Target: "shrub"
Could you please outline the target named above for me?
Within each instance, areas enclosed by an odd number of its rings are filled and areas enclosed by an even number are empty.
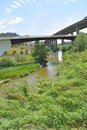
[[[17,55],[15,56],[15,60],[18,62],[25,62],[27,60],[25,55],[20,54],[22,55]]]
[[[6,58],[2,58],[0,61],[0,67],[6,67],[15,66],[16,64],[16,62],[10,58],[8,57],[4,57]]]
[[[16,50],[14,50],[13,53],[13,55],[16,54]]]
[[[87,49],[87,35],[84,33],[79,33],[76,39],[75,38],[75,42],[77,50],[77,51],[81,52],[79,51],[85,51],[83,50]]]

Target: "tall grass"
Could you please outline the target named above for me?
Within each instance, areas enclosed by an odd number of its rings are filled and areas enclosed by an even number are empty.
[[[9,78],[16,78],[23,77],[28,75],[32,72],[39,67],[39,64],[33,63],[29,63],[25,64],[19,64],[15,66],[4,68],[3,67],[0,71],[0,80],[6,79]]]
[[[16,63],[12,58],[8,57],[3,57],[5,58],[0,59],[0,67],[6,67],[15,66],[16,64]]]
[[[70,54],[65,54],[64,57],[67,60],[61,63],[58,63],[58,77],[55,79],[45,79],[40,81],[32,87],[33,87],[33,91],[31,91],[31,86],[26,83],[21,83],[21,84],[14,87],[15,86],[2,87],[3,92],[2,90],[0,92],[2,96],[0,96],[0,129],[7,130],[5,129],[18,130],[22,130],[20,129],[29,130],[73,130],[71,129],[80,130],[86,130],[87,128],[87,81],[86,72],[87,68],[86,57],[84,57],[82,53],[86,53],[87,52],[84,52],[80,53]],[[85,60],[82,59],[84,58]]]

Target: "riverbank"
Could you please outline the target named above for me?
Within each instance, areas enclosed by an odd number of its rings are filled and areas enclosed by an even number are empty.
[[[40,129],[47,130],[83,130],[87,129],[87,59],[86,54],[87,56],[87,50],[79,53],[77,52],[74,53],[68,52],[63,55],[63,60],[65,61],[58,63],[57,76],[56,78],[52,80],[47,78],[39,81],[38,82],[37,84],[31,86],[26,82],[22,82],[19,84],[15,84],[15,86],[8,86],[0,87],[0,129],[4,129],[3,130],[7,129],[18,130],[16,129],[22,130],[20,129],[38,130],[42,130]]]
[[[12,79],[21,78],[28,75],[40,67],[41,66],[37,63],[22,63],[15,66],[9,67],[4,67],[1,69],[0,70],[0,80]]]
[[[41,66],[40,68],[40,64],[34,63],[34,61],[19,62],[15,63],[14,60],[11,59],[11,57],[7,57],[3,58],[2,63],[4,64],[1,66],[0,73],[0,83],[4,82],[6,83],[10,81],[11,80],[25,77],[26,76],[32,77],[29,79],[31,80],[33,79],[33,75],[37,77],[44,77],[42,78],[50,77],[54,77],[55,74],[56,76],[56,72],[55,68],[57,67],[55,67],[56,65],[54,64],[58,62],[58,54],[60,57],[60,54],[56,53],[54,53],[50,55],[49,56],[48,60],[51,61],[47,63],[47,66],[42,68]],[[18,58],[22,57],[24,56],[21,56]],[[39,71],[35,71],[37,70],[39,69]],[[12,64],[11,65],[11,66],[8,65]],[[35,73],[32,73],[33,72]]]

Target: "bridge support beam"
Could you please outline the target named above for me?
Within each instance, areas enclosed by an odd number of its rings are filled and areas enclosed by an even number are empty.
[[[71,35],[73,35],[73,32],[71,32]]]
[[[64,39],[60,39],[63,40],[61,42],[63,46],[64,43]]]
[[[76,33],[78,36],[79,31],[78,26],[76,29]]]
[[[53,42],[53,50],[54,52],[58,51],[57,45],[57,41],[56,38]]]

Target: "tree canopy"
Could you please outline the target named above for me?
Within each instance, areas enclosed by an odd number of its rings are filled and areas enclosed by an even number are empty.
[[[75,40],[75,44],[78,52],[79,51],[80,52],[81,51],[85,51],[83,50],[87,49],[87,35],[85,33],[81,32],[82,33],[79,33]]]
[[[32,55],[35,59],[35,61],[39,63],[43,66],[46,66],[47,60],[47,55],[48,47],[44,44],[46,43],[40,42],[39,41],[35,43],[34,48],[32,54]]]

